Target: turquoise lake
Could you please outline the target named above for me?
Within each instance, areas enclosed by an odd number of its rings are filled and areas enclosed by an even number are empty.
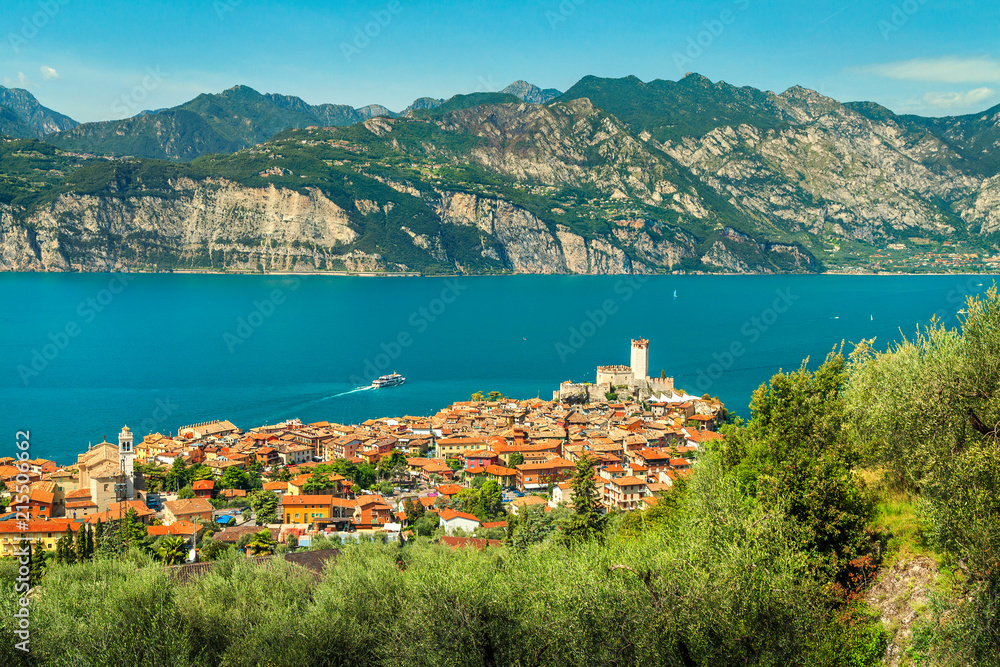
[[[0,296],[4,305],[0,333],[0,431],[8,443],[0,456],[13,455],[16,430],[31,430],[31,454],[69,464],[91,442],[114,438],[124,423],[141,436],[151,431],[174,432],[182,425],[223,417],[243,428],[297,417],[306,422],[325,420],[351,423],[374,417],[432,413],[479,390],[495,390],[517,398],[550,397],[562,380],[594,381],[596,365],[628,364],[630,338],[650,339],[650,374],[664,372],[688,393],[718,395],[730,408],[746,416],[751,392],[778,370],[796,368],[806,356],[817,362],[836,345],[875,337],[882,348],[936,315],[955,327],[966,295],[986,290],[993,276],[532,276],[433,278],[363,278],[323,276],[241,276],[157,274],[0,274]],[[351,391],[377,375],[395,371],[405,375],[407,384],[386,390]]]

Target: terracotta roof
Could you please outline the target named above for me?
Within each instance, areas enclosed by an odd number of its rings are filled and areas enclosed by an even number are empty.
[[[185,521],[179,521],[167,526],[147,526],[147,534],[155,536],[168,535],[180,535],[189,536],[198,532],[200,527],[196,524]]]
[[[207,512],[211,512],[213,507],[209,501],[203,498],[194,498],[192,499],[181,499],[165,502],[164,507],[176,516],[188,514]]]
[[[332,505],[333,495],[284,495],[281,500],[281,505],[286,506],[317,505]]]
[[[478,518],[471,514],[463,512],[459,512],[449,508],[441,512],[440,516],[442,520],[449,521],[457,518],[461,518],[480,523]]]
[[[214,489],[214,480],[195,480],[192,485],[193,490],[197,491],[202,490],[210,490]]]

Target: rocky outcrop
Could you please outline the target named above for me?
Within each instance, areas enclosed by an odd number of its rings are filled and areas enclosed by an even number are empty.
[[[258,189],[241,187],[223,180],[195,181],[183,179],[173,184],[171,195],[121,198],[65,194],[16,223],[11,208],[4,211],[2,225],[2,267],[9,270],[105,270],[132,267],[177,267],[189,264],[207,268],[254,270],[309,270],[329,268],[381,266],[385,271],[385,261],[362,259],[356,251],[347,255],[337,251],[358,238],[345,211],[320,192],[312,189],[306,194],[273,186]]]

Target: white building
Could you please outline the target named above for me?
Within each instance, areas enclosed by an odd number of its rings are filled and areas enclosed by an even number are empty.
[[[444,526],[446,534],[451,534],[458,528],[470,533],[480,526],[480,522],[474,515],[449,509],[446,509],[439,514],[439,525]]]

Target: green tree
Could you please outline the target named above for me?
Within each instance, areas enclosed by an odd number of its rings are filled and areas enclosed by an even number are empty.
[[[471,400],[475,402],[482,402],[486,399],[482,391],[477,391],[471,395]]]
[[[270,531],[265,529],[254,534],[247,543],[251,556],[265,555],[273,553],[277,543],[271,535]]]
[[[406,457],[400,450],[393,450],[389,456],[385,456],[379,460],[376,469],[379,478],[385,479],[397,476],[401,468],[406,467]]]
[[[306,481],[303,487],[303,491],[308,494],[322,494],[330,492],[336,488],[337,482],[331,479],[328,474],[314,471]]]
[[[207,542],[202,548],[199,555],[202,560],[210,561],[217,560],[227,553],[231,551],[231,546],[222,541],[212,540]]]
[[[524,463],[524,458],[522,452],[513,452],[509,457],[509,467],[513,468]]]
[[[190,479],[193,483],[195,481],[210,480],[214,479],[214,472],[212,468],[203,464],[199,464],[192,467]]]
[[[249,504],[259,525],[269,524],[277,522],[277,514],[279,502],[278,496],[274,492],[267,490],[258,490],[251,493],[249,497]]]
[[[236,466],[229,466],[225,471],[219,481],[218,488],[227,489],[238,489],[245,490],[249,488],[250,484],[250,479],[246,472],[240,469]]]
[[[496,402],[502,397],[502,393],[494,390],[489,392],[488,396],[489,402]]]
[[[409,497],[404,500],[403,505],[407,523],[411,524],[415,521],[416,517],[416,512],[413,500]]]
[[[584,456],[577,461],[572,482],[573,515],[564,528],[560,537],[564,544],[573,545],[596,539],[602,539],[607,517],[601,513],[601,506],[594,474],[596,459],[590,456]]]
[[[40,540],[36,540],[33,546],[29,553],[29,587],[35,587],[41,582],[46,566],[46,558],[44,549]]]
[[[429,512],[415,521],[412,525],[414,531],[417,535],[424,536],[432,536],[439,527],[440,521],[438,516]]]
[[[74,553],[74,558],[76,562],[83,562],[87,560],[89,556],[87,549],[87,539],[86,526],[80,526],[75,536],[73,547]]]
[[[134,509],[130,507],[127,511],[125,517],[117,522],[118,524],[117,528],[120,533],[122,544],[126,547],[139,546],[143,544],[147,536],[147,531],[146,526],[142,523]]]
[[[288,546],[289,550],[293,551],[298,548],[298,536],[293,533],[289,533],[286,538],[286,545]]]
[[[414,510],[413,517],[410,521],[411,525],[417,520],[425,516],[427,512],[425,507],[418,497],[413,500],[413,508]],[[409,513],[407,516],[410,517]]]
[[[370,464],[364,463],[359,465],[355,468],[352,480],[358,488],[363,489],[369,488],[376,482],[376,471]]]
[[[190,499],[196,497],[196,495],[191,485],[188,485],[181,488],[178,492],[178,499]]]
[[[75,541],[71,528],[67,525],[66,533],[57,541],[57,559],[59,563],[70,564],[76,562],[75,551],[74,547]]]
[[[170,469],[164,475],[164,484],[165,488],[177,490],[190,483],[189,474],[189,468],[185,460],[182,456],[178,456],[174,461]]]
[[[505,540],[509,547],[517,551],[523,551],[533,544],[541,543],[555,531],[555,523],[549,512],[546,512],[544,506],[535,505],[522,507],[516,515],[512,515],[507,521],[507,528]]]
[[[173,565],[183,563],[186,558],[188,550],[186,540],[178,536],[176,537],[167,537],[161,545],[157,553],[165,565]]]
[[[499,484],[493,480],[489,480],[483,484],[478,493],[479,497],[479,505],[481,514],[476,514],[477,517],[486,522],[497,520],[505,515],[505,511],[503,507],[503,497],[502,490]]]
[[[875,503],[853,470],[859,459],[858,450],[847,436],[845,407],[841,393],[847,377],[846,359],[835,350],[815,372],[810,372],[804,363],[797,372],[777,374],[754,392],[751,404],[751,418],[744,427],[727,427],[723,461],[747,493],[771,509],[783,511],[798,531],[803,549],[816,551],[821,559],[820,565],[832,576],[845,572],[850,560],[867,552],[870,539],[866,530],[874,515]]]

